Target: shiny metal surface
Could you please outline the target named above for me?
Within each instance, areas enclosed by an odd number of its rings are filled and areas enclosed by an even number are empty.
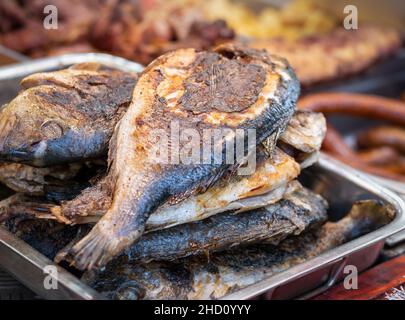
[[[29,58],[19,53],[9,49],[1,45],[0,46],[0,66],[14,63],[21,62],[29,60]]]
[[[47,299],[78,299],[82,300],[103,299],[98,293],[81,282],[75,277],[62,268],[58,266],[25,243],[0,226],[0,265],[8,272],[23,284],[41,297]],[[52,283],[56,285],[46,285]]]
[[[67,54],[59,56],[43,58],[41,59],[31,60],[21,63],[6,66],[0,68],[0,81],[15,78],[22,77],[33,73],[64,68],[77,63],[92,62],[97,62],[112,67],[126,71],[141,72],[144,67],[137,63],[112,55],[100,53],[81,53],[77,54]]]

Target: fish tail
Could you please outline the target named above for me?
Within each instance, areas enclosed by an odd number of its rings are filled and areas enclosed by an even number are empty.
[[[395,211],[392,207],[388,205],[375,200],[366,200],[364,201],[359,201],[354,204],[350,212],[346,218],[351,220],[354,226],[350,232],[350,237],[354,238],[363,234],[370,231],[374,230],[387,224],[395,217]]]
[[[96,224],[96,226],[91,230],[89,234],[71,248],[67,254],[65,259],[77,268],[81,270],[89,270],[102,267],[103,266],[119,253],[131,242],[139,238],[142,233],[140,230],[125,237],[117,237],[108,232],[99,225],[101,224]]]
[[[127,248],[140,238],[144,231],[146,222],[150,215],[157,207],[161,203],[167,200],[168,194],[166,187],[160,180],[152,181],[157,177],[153,174],[143,179],[133,179],[126,188],[116,190],[112,205],[104,216],[100,219],[87,236],[80,241],[70,250],[70,254],[73,258],[73,264],[79,269],[83,270],[101,267],[114,257],[121,253]]]
[[[69,261],[77,268],[81,270],[89,269],[89,270],[102,264],[102,262],[106,259],[107,253],[111,251],[111,243],[108,235],[100,231],[100,229],[96,225],[90,233],[70,249],[66,255],[65,260]]]

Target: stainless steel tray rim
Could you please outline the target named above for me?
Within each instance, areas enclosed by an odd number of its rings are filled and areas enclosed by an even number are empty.
[[[42,72],[50,69],[67,67],[67,66],[79,63],[92,62],[96,62],[120,69],[124,71],[143,72],[144,66],[138,63],[130,61],[120,57],[102,53],[79,53],[73,54],[66,54],[58,56],[43,58],[0,67],[0,81],[11,78],[22,77],[33,73]]]

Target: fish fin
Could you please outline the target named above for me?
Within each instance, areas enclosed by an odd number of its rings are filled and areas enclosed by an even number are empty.
[[[72,247],[90,231],[90,227],[86,225],[82,226],[81,226],[77,232],[77,233],[73,240],[70,242],[56,254],[54,260],[57,264],[63,261],[68,261],[66,262],[72,263],[70,256],[69,258],[69,253]]]
[[[11,218],[18,216],[22,218],[32,218],[32,217],[40,219],[55,219],[51,213],[50,209],[55,205],[31,198],[22,194],[15,194],[1,201],[0,202],[0,222],[3,222]]]
[[[170,205],[174,205],[179,203],[185,200],[191,196],[199,192],[197,191],[198,187],[196,187],[196,188],[190,189],[184,192],[185,193],[178,194],[169,198],[166,203]]]
[[[169,198],[166,203],[170,205],[174,205],[178,203],[183,201],[191,196],[204,193],[216,183],[222,179],[224,180],[229,179],[233,176],[237,169],[238,169],[239,165],[233,165],[233,166],[221,169],[215,174],[211,176],[207,179],[190,188],[184,192],[176,195]]]
[[[111,234],[111,230],[105,230],[102,228],[100,222],[93,227],[93,228],[86,236],[71,248],[66,256],[67,261],[72,261],[72,265],[81,270],[89,270],[102,267],[107,263],[118,253],[131,243],[133,239],[139,238],[143,231],[137,230],[134,231],[130,234],[124,237],[114,236]]]
[[[107,170],[108,172],[113,168],[114,162],[115,157],[117,149],[117,138],[118,128],[121,121],[118,121],[116,125],[109,143],[108,158],[108,166]]]

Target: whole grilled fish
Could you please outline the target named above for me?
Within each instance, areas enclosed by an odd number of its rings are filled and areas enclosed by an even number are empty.
[[[211,215],[229,210],[238,210],[242,211],[252,209],[253,202],[252,197],[261,196],[279,188],[281,197],[285,190],[287,183],[297,177],[300,172],[300,165],[292,158],[277,148],[273,152],[272,158],[258,159],[256,170],[251,176],[234,176],[229,179],[222,179],[202,194],[193,195],[176,204],[166,203],[153,212],[146,223],[146,230],[154,230],[202,219]],[[107,179],[103,179],[93,187],[83,191],[81,195],[70,201],[63,202],[61,206],[56,206],[51,209],[52,213],[59,221],[74,224],[97,222],[111,204],[112,193],[111,186]],[[280,197],[269,196],[267,199],[272,202]],[[258,202],[260,206],[265,206],[262,202],[263,197]]]
[[[363,201],[354,205],[350,213],[344,218],[336,222],[328,222],[319,229],[302,235],[290,237],[277,246],[263,244],[234,249],[211,254],[209,259],[202,256],[185,258],[174,262],[154,262],[147,264],[136,264],[126,262],[128,258],[124,256],[112,260],[103,271],[85,273],[82,279],[95,289],[113,299],[216,299],[243,288],[311,259],[322,253],[384,225],[393,220],[394,212],[391,208],[374,201]]]
[[[72,248],[71,254],[75,257],[75,265],[80,269],[84,269],[101,266],[135,242],[142,234],[149,215],[165,202],[183,199],[193,193],[201,193],[225,174],[233,173],[253,154],[258,144],[271,135],[276,140],[293,115],[299,91],[299,84],[292,70],[286,61],[259,51],[228,45],[223,45],[210,52],[205,51],[197,52],[193,49],[180,49],[164,55],[152,62],[141,75],[134,90],[132,102],[116,129],[110,145],[110,167],[109,176],[113,191],[113,200],[110,208],[88,235]],[[217,139],[209,139],[210,150],[204,157],[204,161],[179,161],[177,150],[187,150],[189,137],[179,141],[173,135],[173,126],[185,130],[193,130],[193,134],[203,138],[206,130],[222,129],[225,134]],[[243,156],[226,160],[226,145],[237,140],[237,129],[243,130]],[[156,132],[163,140],[167,139],[168,162],[157,161],[151,153],[156,142]],[[249,132],[254,132],[255,143],[248,143]]]
[[[258,209],[239,214],[229,213],[218,214],[203,220],[166,229],[146,234],[125,252],[129,261],[148,262],[156,260],[163,260],[168,261],[192,255],[205,254],[215,251],[219,251],[236,246],[264,241],[276,245],[290,234],[298,234],[307,229],[325,222],[326,218],[327,203],[322,197],[298,185],[298,188],[289,193],[285,194],[282,200],[274,204]]]
[[[116,124],[129,105],[133,89],[138,75],[109,68],[98,64],[88,63],[76,65],[70,68],[59,71],[34,74],[23,79],[21,83],[23,90],[16,98],[0,109],[0,161],[20,162],[40,167],[80,161],[91,158],[96,158],[107,154],[108,144]]]
[[[271,154],[271,158],[258,156],[256,169],[255,173],[247,177],[243,176],[235,176],[230,179],[223,179],[215,184],[204,193],[192,196],[177,204],[165,204],[158,208],[148,219],[146,225],[146,230],[154,230],[202,219],[217,213],[231,210],[246,211],[272,204],[281,199],[287,187],[287,183],[298,176],[300,169],[313,163],[316,157],[311,157],[312,161],[306,160],[300,164],[276,147]],[[23,203],[18,203],[22,213],[29,212],[41,208],[39,215],[45,217],[55,218],[61,222],[69,224],[81,224],[98,221],[111,204],[112,192],[108,178],[102,178],[95,182],[93,186],[86,189],[78,196],[73,199],[53,207],[46,204],[43,209],[38,201],[33,208],[33,202],[28,203],[26,210],[23,210]],[[279,142],[283,148],[295,149],[294,155],[296,156],[298,151],[309,155],[316,154],[319,150],[326,131],[326,121],[322,114],[308,111],[297,110],[288,125],[286,130],[280,137]],[[53,215],[44,215],[44,210],[51,210]],[[17,214],[15,210],[10,210],[10,214]],[[24,183],[16,181],[19,186]],[[302,158],[301,153],[297,157]]]
[[[234,211],[222,214],[216,214],[210,218],[206,218],[208,214],[202,216],[197,222],[187,223],[194,220],[186,221],[181,218],[181,213],[187,213],[182,206],[177,216],[176,227],[165,228],[164,230],[151,232],[143,235],[140,240],[126,251],[126,255],[133,261],[172,260],[185,256],[219,250],[235,245],[259,241],[264,238],[275,243],[292,233],[298,234],[310,225],[322,222],[326,217],[326,203],[322,198],[303,188],[298,181],[294,180],[282,187],[276,189],[263,196],[257,196],[245,199],[248,201],[240,200],[222,209],[227,212],[226,208]],[[72,258],[69,254],[69,250],[75,244],[73,243],[58,254],[58,262],[65,260],[71,262]],[[157,213],[155,212],[150,217],[146,225],[150,225],[149,220]],[[240,208],[239,204],[243,204],[243,208],[236,211],[234,208]],[[175,215],[168,209],[168,215]],[[162,225],[156,226],[161,230]],[[241,211],[248,211],[242,215]]]

